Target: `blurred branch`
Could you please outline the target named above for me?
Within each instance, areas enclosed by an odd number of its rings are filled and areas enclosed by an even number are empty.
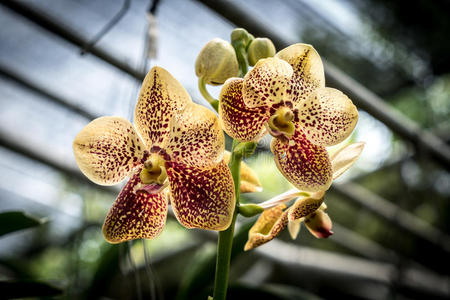
[[[408,140],[414,144],[417,149],[428,152],[447,169],[450,169],[450,147],[445,144],[442,140],[431,133],[423,129],[417,124],[386,104],[384,100],[363,86],[336,67],[324,60],[324,62],[327,80],[330,86],[335,86],[348,95],[359,108],[364,110],[383,123],[400,136]],[[296,42],[283,37],[268,26],[257,19],[242,9],[236,4],[229,1],[219,0],[198,0],[226,19],[238,26],[245,28],[250,32],[256,36],[265,36],[270,38],[274,43],[278,50]]]
[[[10,9],[16,13],[23,16],[37,25],[57,36],[78,47],[82,48],[89,43],[88,39],[82,36],[74,30],[66,27],[54,20],[43,12],[35,9],[30,6],[18,1],[1,1],[0,4]],[[90,48],[89,53],[99,58],[109,64],[126,73],[140,81],[144,80],[145,74],[133,68],[119,59],[94,45]]]
[[[7,68],[0,66],[0,76],[4,78],[22,86],[40,95],[46,100],[50,101],[59,105],[64,108],[91,120],[98,116],[87,111],[72,103],[74,101],[70,101],[59,96],[54,95],[51,91],[47,90],[43,87],[39,86],[22,76]]]

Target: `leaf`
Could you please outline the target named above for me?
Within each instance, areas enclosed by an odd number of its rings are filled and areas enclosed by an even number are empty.
[[[17,231],[33,227],[38,226],[44,223],[43,221],[26,215],[24,212],[16,211],[12,211],[10,212],[4,212],[0,213],[0,236],[11,233]]]
[[[64,292],[60,289],[45,283],[32,281],[0,281],[1,299],[9,299],[31,297],[45,297],[58,295]]]

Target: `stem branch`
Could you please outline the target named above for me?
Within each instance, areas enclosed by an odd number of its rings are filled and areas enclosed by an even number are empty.
[[[228,283],[229,271],[233,239],[235,224],[238,211],[240,194],[240,166],[242,158],[242,153],[234,151],[239,142],[233,139],[232,153],[229,165],[232,175],[234,183],[236,199],[236,205],[231,224],[227,230],[219,232],[217,252],[216,268],[214,289],[213,298],[215,300],[225,300],[227,291]]]

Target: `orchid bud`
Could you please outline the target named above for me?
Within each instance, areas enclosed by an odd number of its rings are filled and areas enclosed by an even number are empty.
[[[254,38],[254,36],[248,33],[247,30],[246,30],[242,28],[237,28],[233,30],[231,34],[231,42],[234,46],[237,43],[242,43],[245,49],[249,45]]]
[[[195,66],[196,74],[199,78],[203,78],[205,83],[211,85],[217,85],[222,84],[229,78],[238,76],[239,72],[239,66],[234,49],[231,44],[219,38],[215,38],[206,44],[200,52],[196,60]]]
[[[309,231],[313,235],[317,238],[326,238],[333,234],[332,227],[332,222],[328,214],[321,209],[317,209],[314,213],[311,214],[306,217],[304,222]]]
[[[248,57],[249,63],[252,67],[253,66],[258,62],[258,60],[265,58],[272,57],[275,55],[276,51],[275,47],[271,40],[267,38],[255,38],[250,44],[248,48]]]

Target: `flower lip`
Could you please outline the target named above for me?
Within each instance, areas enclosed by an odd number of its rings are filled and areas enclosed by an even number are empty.
[[[163,185],[167,178],[167,174],[165,166],[165,162],[164,158],[160,155],[156,153],[152,153],[149,157],[144,163],[144,167],[141,171],[139,176],[143,184],[154,184]]]
[[[280,106],[275,112],[269,119],[266,126],[270,134],[274,137],[278,138],[284,142],[288,141],[293,134],[295,130],[295,126],[293,122],[295,118],[295,116],[291,109],[285,106]]]

